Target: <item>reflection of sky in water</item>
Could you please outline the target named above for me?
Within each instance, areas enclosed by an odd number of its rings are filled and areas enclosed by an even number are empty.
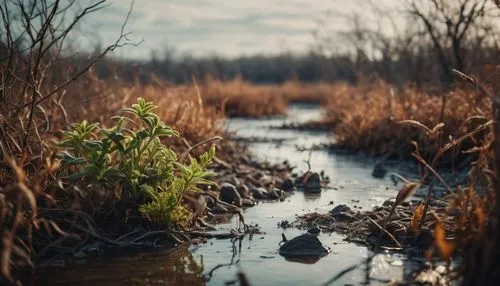
[[[334,205],[347,204],[352,207],[356,205],[364,210],[380,204],[385,200],[394,196],[395,192],[389,179],[381,180],[372,177],[371,172],[374,164],[372,160],[365,160],[348,156],[333,155],[324,150],[311,152],[311,167],[313,171],[324,170],[331,180],[331,186],[337,188],[323,191],[319,197],[308,197],[298,192],[281,203],[263,203],[257,207],[246,209],[245,214],[246,222],[259,224],[267,235],[256,235],[252,241],[244,240],[240,263],[236,266],[219,268],[209,284],[214,285],[221,285],[241,270],[248,274],[251,283],[258,285],[321,285],[334,275],[352,265],[362,262],[368,253],[367,249],[361,246],[345,243],[342,236],[334,233],[321,235],[320,240],[332,249],[332,253],[312,265],[288,262],[276,253],[282,232],[289,238],[299,235],[302,231],[295,229],[282,230],[277,228],[277,223],[283,220],[294,221],[296,216],[311,212],[327,213],[332,207],[328,202],[333,201]],[[282,144],[270,143],[254,143],[250,145],[251,152],[260,158],[275,162],[280,162],[286,159],[300,171],[307,169],[306,161],[309,157],[309,151],[298,152],[295,146],[309,147],[315,144],[326,143],[330,140],[323,132],[301,132],[290,130],[269,129],[268,126],[278,126],[284,123],[301,122],[319,118],[321,114],[316,108],[300,105],[293,105],[290,109],[289,118],[280,118],[253,120],[233,119],[228,122],[229,130],[236,131],[236,136],[243,137],[287,138]],[[406,264],[403,260],[403,266],[394,266],[404,257],[382,254],[376,257],[372,273],[373,277],[388,279],[401,276]],[[206,266],[227,263],[231,257],[216,255],[219,251],[230,250],[231,242],[220,240],[209,246],[197,249],[193,254],[203,256]],[[340,282],[357,284],[362,281],[364,273],[362,267],[346,275]],[[234,219],[232,224],[220,225],[220,229],[227,229],[231,226],[236,226]],[[260,256],[273,257],[264,259]]]
[[[334,201],[334,205],[347,204],[355,210],[365,210],[380,204],[386,199],[394,197],[396,193],[389,179],[379,180],[371,176],[374,161],[352,156],[333,155],[324,150],[311,152],[311,166],[313,171],[324,170],[331,180],[331,186],[336,188],[324,190],[319,196],[309,197],[298,191],[281,203],[267,202],[246,210],[245,219],[247,223],[259,225],[265,234],[253,236],[251,241],[248,236],[242,241],[241,252],[236,253],[235,261],[240,261],[232,266],[220,267],[215,271],[208,285],[223,285],[230,280],[234,280],[239,271],[246,273],[252,285],[321,285],[341,271],[353,265],[362,263],[369,251],[364,247],[344,242],[342,236],[335,233],[320,235],[320,240],[332,249],[332,253],[321,259],[316,264],[304,264],[287,261],[277,253],[282,232],[290,239],[304,231],[295,229],[279,230],[276,225],[283,220],[294,221],[296,216],[311,212],[325,213],[334,207],[328,204]],[[149,270],[168,264],[177,264],[183,268],[189,266],[183,261],[187,259],[203,263],[203,273],[206,274],[217,265],[230,263],[233,252],[232,243],[228,240],[211,239],[207,245],[191,247],[193,256],[180,257],[170,254],[168,250],[162,250],[134,260],[117,275],[113,274],[123,263],[123,258],[107,261],[101,271],[90,265],[81,265],[76,268],[87,274],[87,280],[79,280],[77,284],[107,285],[106,280],[99,272],[105,272],[114,283],[136,281],[168,281],[172,279],[183,281],[182,285],[200,285],[199,276],[186,273],[185,280],[177,272]],[[228,122],[230,130],[237,130],[237,136],[256,136],[272,138],[287,138],[283,144],[262,143],[250,144],[250,150],[260,158],[279,162],[287,159],[301,171],[306,170],[309,152],[297,152],[295,145],[308,146],[319,143],[325,143],[329,140],[324,133],[300,132],[289,130],[268,129],[270,125],[278,126],[286,122],[302,122],[312,119],[317,119],[320,114],[317,109],[296,105],[290,107],[290,118],[256,120],[233,119]],[[373,260],[372,277],[387,279],[400,277],[412,263],[399,255],[380,254]],[[364,264],[357,269],[345,275],[337,284],[358,284],[364,280]],[[238,225],[235,218],[231,222],[216,226],[219,230],[226,231]],[[59,277],[67,277],[74,273],[70,270],[58,270]],[[373,285],[377,285],[377,281],[371,281]],[[135,271],[126,272],[132,267]]]

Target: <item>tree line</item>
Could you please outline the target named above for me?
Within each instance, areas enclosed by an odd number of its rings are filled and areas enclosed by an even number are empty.
[[[142,81],[150,81],[154,78],[176,83],[191,82],[193,75],[202,80],[207,77],[214,77],[221,80],[229,80],[237,76],[254,83],[280,83],[290,80],[309,82],[323,81],[327,82],[344,81],[355,83],[361,78],[374,75],[391,83],[399,85],[411,83],[417,86],[436,85],[446,89],[453,83],[452,68],[480,76],[486,65],[495,65],[500,57],[498,33],[498,9],[494,9],[494,1],[484,0],[459,0],[455,1],[433,0],[404,0],[396,7],[385,7],[376,1],[365,1],[363,8],[371,11],[374,16],[369,22],[364,13],[354,13],[346,16],[348,29],[325,35],[324,27],[319,28],[314,32],[315,44],[307,54],[298,55],[288,52],[277,55],[262,55],[246,56],[230,59],[219,56],[195,57],[187,55],[178,57],[173,51],[168,49],[162,53],[157,53],[148,61],[108,59],[99,63],[96,69],[101,76],[105,77],[116,74],[127,79],[138,79]]]

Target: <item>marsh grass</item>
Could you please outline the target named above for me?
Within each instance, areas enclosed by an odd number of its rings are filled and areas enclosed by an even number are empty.
[[[413,149],[411,141],[419,142],[421,152],[426,156],[436,154],[440,148],[436,141],[428,140],[426,133],[417,125],[429,126],[431,129],[441,123],[445,124],[439,129],[444,139],[455,139],[460,137],[484,122],[483,118],[491,113],[491,101],[472,90],[461,87],[446,93],[433,93],[421,91],[410,87],[397,88],[382,81],[378,81],[357,86],[341,84],[332,89],[333,93],[328,97],[325,107],[325,122],[329,122],[331,130],[335,136],[335,146],[355,150],[360,150],[375,155],[393,155],[401,157],[409,157]],[[462,154],[458,151],[450,154],[448,158],[442,159],[451,162]],[[475,144],[471,141],[464,141],[460,150],[466,150]],[[410,120],[418,124],[400,124],[404,120]]]
[[[212,78],[206,78],[200,88],[202,92],[204,102],[210,106],[215,106],[218,110],[222,110],[225,115],[229,117],[249,117],[254,118],[274,116],[286,115],[289,103],[315,103],[319,104],[325,101],[327,97],[330,93],[331,85],[326,83],[308,84],[302,83],[295,81],[288,81],[282,84],[263,84],[255,85],[241,79],[241,77],[237,77],[230,81],[223,82]]]

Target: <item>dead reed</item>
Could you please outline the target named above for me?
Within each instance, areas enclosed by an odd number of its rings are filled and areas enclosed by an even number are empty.
[[[200,87],[203,95],[204,102],[208,105],[214,106],[223,111],[226,116],[231,117],[251,117],[256,118],[261,117],[283,115],[287,114],[287,108],[289,103],[321,103],[325,101],[330,92],[331,85],[325,83],[311,84],[306,84],[294,81],[289,81],[280,85],[274,84],[263,84],[255,85],[241,79],[241,77],[237,77],[230,81],[224,82],[210,78],[207,78]]]
[[[343,84],[339,84],[332,88],[332,94],[328,97],[325,107],[325,121],[330,122],[331,129],[335,137],[335,147],[338,147],[361,151],[376,155],[394,155],[406,157],[414,150],[411,141],[419,142],[422,153],[435,155],[439,148],[436,142],[430,142],[425,133],[416,125],[399,123],[404,120],[410,120],[431,128],[441,123],[445,124],[440,128],[443,139],[457,139],[483,122],[482,116],[488,116],[491,112],[490,100],[469,89],[459,88],[444,94],[437,94],[429,92],[423,92],[410,87],[396,88],[381,81],[354,86]],[[463,142],[463,150],[473,146],[473,142]]]

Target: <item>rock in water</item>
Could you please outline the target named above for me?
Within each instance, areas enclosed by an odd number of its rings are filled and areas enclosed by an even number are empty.
[[[292,239],[284,243],[279,249],[279,254],[287,258],[319,258],[324,256],[328,254],[329,250],[323,246],[323,245],[315,235],[307,234],[303,234]]]
[[[231,184],[227,183],[223,183],[220,189],[219,198],[219,199],[224,202],[235,205],[241,207],[241,197],[238,192],[235,186]]]
[[[384,178],[384,177],[387,172],[387,170],[382,162],[377,162],[374,167],[374,168],[372,172],[372,176],[376,178]]]
[[[310,193],[317,193],[321,192],[321,179],[319,174],[315,172],[316,173],[313,173],[307,178],[304,191]]]
[[[295,186],[294,181],[292,179],[288,177],[289,178],[285,178],[281,184],[281,189],[287,192],[290,192],[294,190]]]
[[[280,199],[282,197],[281,190],[274,188],[272,189],[270,189],[267,194],[267,199],[274,200]]]

